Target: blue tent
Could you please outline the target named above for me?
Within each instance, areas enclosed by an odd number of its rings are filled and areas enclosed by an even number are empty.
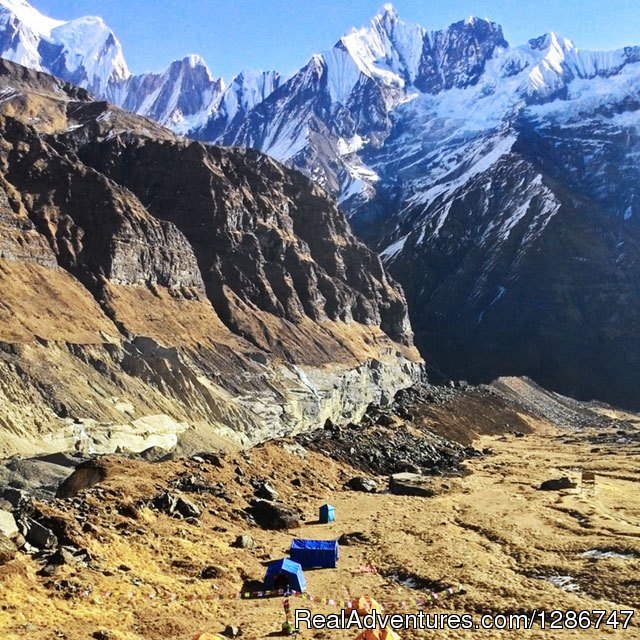
[[[281,559],[268,565],[265,576],[263,581],[265,590],[276,590],[289,588],[291,591],[302,592],[306,591],[306,582],[302,568],[299,563],[289,559]]]
[[[298,563],[304,568],[336,568],[338,557],[338,544],[336,540],[320,540],[294,539],[291,545],[289,554],[292,560]]]
[[[324,524],[332,522],[335,520],[335,509],[333,505],[325,504],[320,507],[319,512],[319,519],[320,523],[324,523]]]

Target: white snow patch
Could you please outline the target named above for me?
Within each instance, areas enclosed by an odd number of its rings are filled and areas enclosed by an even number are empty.
[[[443,196],[449,196],[476,176],[485,172],[503,156],[509,153],[516,140],[514,135],[510,134],[498,138],[497,142],[488,151],[484,147],[480,152],[473,163],[461,175],[447,179],[447,175],[443,176],[441,183],[436,185],[425,191],[417,193],[411,202],[412,205],[431,202],[437,198]],[[449,174],[454,173],[457,166]]]
[[[112,112],[109,110],[107,110],[103,112],[96,118],[96,121],[101,122],[106,122],[110,121],[112,116]]]
[[[569,575],[554,575],[552,576],[543,577],[544,580],[561,589],[568,592],[576,592],[580,591],[580,586],[575,582],[575,578]]]
[[[327,70],[327,83],[332,101],[338,103],[344,103],[359,80],[361,73],[354,61],[345,51],[334,47],[329,51],[322,54],[321,59]]]
[[[380,253],[380,257],[386,262],[391,260],[399,253],[403,250],[405,244],[409,234],[407,234],[390,245],[381,252]]]
[[[20,94],[16,89],[12,87],[7,86],[0,89],[0,104],[10,100]]]
[[[347,140],[341,137],[337,141],[338,153],[342,156],[352,154],[362,149],[368,141],[360,136],[359,134],[356,134]]]
[[[580,557],[592,559],[607,559],[611,558],[615,559],[630,560],[638,558],[638,554],[631,552],[623,552],[611,550],[595,549],[591,549],[580,554]]]
[[[498,288],[498,292],[488,306],[492,306],[502,298],[505,294],[507,290],[504,286],[499,285]]]
[[[315,397],[319,396],[317,387],[310,379],[304,370],[299,367],[295,365],[291,365],[301,383],[307,388],[308,388]]]
[[[296,129],[296,123],[292,122],[282,130],[276,130],[276,136],[265,139],[264,148],[264,152],[276,159],[282,162],[289,160],[306,147],[309,134],[308,128],[304,127],[300,130]]]

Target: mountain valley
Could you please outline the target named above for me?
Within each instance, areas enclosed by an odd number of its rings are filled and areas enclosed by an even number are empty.
[[[336,614],[363,596],[376,598],[388,613],[519,616],[546,615],[552,610],[588,612],[580,639],[640,638],[640,472],[640,406],[636,389],[640,376],[640,46],[607,52],[582,50],[553,32],[513,46],[498,23],[471,16],[436,32],[404,21],[388,3],[363,28],[353,29],[288,76],[278,70],[243,71],[229,81],[215,76],[200,55],[186,55],[158,73],[131,74],[117,35],[98,17],[50,19],[24,0],[0,0],[0,635],[8,640],[211,640],[286,636],[291,607]],[[306,590],[282,570],[288,591],[273,593],[264,575],[288,553],[293,537],[334,546],[332,567],[305,566]],[[402,639],[576,638],[575,628],[545,629],[402,629]],[[356,637],[357,630],[317,629],[295,635],[320,639]],[[598,610],[630,623],[591,625]]]

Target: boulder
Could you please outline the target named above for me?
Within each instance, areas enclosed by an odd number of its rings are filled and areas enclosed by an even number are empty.
[[[430,478],[421,474],[405,472],[403,473],[392,474],[389,478],[389,490],[392,494],[413,496],[430,497],[437,495],[435,491],[430,485]]]
[[[221,577],[222,573],[220,568],[212,565],[203,568],[200,573],[200,579],[216,579]]]
[[[0,534],[2,534],[8,538],[14,538],[19,535],[19,530],[15,519],[12,513],[4,510],[0,510]]]
[[[286,442],[282,444],[282,448],[289,453],[297,456],[302,459],[306,459],[307,451],[303,446],[296,442]]]
[[[394,418],[390,415],[386,413],[381,413],[377,418],[376,423],[381,426],[385,427],[389,427],[393,426],[395,422]]]
[[[557,479],[550,479],[545,481],[540,484],[539,490],[548,491],[570,489],[577,488],[577,483],[568,477],[564,476]]]
[[[178,500],[167,491],[163,491],[163,492],[154,498],[151,504],[152,508],[157,510],[162,511],[168,514],[173,514],[176,510]]]
[[[377,485],[375,481],[371,479],[366,478],[359,476],[352,478],[345,484],[345,488],[354,491],[373,493],[377,492]]]
[[[177,499],[175,510],[179,513],[185,518],[196,518],[200,517],[201,513],[200,509],[196,505],[190,501],[181,497]]]
[[[22,532],[29,544],[39,549],[55,549],[58,545],[58,540],[55,534],[48,528],[29,517],[26,521],[21,521],[23,528]]]
[[[205,493],[211,493],[215,491],[215,486],[213,486],[201,477],[194,475],[189,475],[181,478],[174,483],[176,488],[181,491],[186,492],[202,494]]]
[[[238,535],[232,546],[236,548],[251,549],[255,548],[255,541],[249,534]]]
[[[136,520],[140,519],[141,515],[139,508],[134,504],[126,502],[118,505],[117,510],[120,515],[128,518]]]
[[[297,512],[283,503],[259,499],[253,501],[249,509],[249,513],[258,525],[264,529],[275,530],[294,528],[300,526],[301,520],[301,514]]]
[[[89,554],[85,551],[66,546],[60,546],[57,550],[48,560],[48,563],[55,566],[67,565],[74,566],[80,566],[85,565]]]
[[[106,471],[96,460],[90,460],[77,466],[73,473],[60,484],[56,493],[56,497],[63,499],[75,497],[84,490],[88,489],[101,482],[106,478]]]
[[[338,539],[338,544],[341,546],[351,546],[359,544],[365,544],[370,542],[370,538],[366,533],[362,532],[352,532],[348,533],[343,533]]]
[[[255,492],[255,497],[271,501],[277,501],[279,497],[278,492],[272,487],[268,483],[264,482],[265,483],[260,483]]]
[[[224,463],[223,464],[224,453],[217,454],[206,452],[199,454],[199,457],[204,460],[205,463],[213,465],[219,468],[222,468]]]
[[[166,460],[172,459],[173,453],[169,451],[165,448],[157,446],[153,446],[144,450],[135,456],[143,460],[150,462],[158,462]]]
[[[34,511],[33,502],[30,496],[22,490],[12,487],[6,487],[0,491],[0,497],[11,505],[11,509],[14,513],[18,513],[22,515],[30,515]]]
[[[420,466],[409,461],[405,460],[400,460],[397,465],[393,472],[394,473],[399,473],[408,472],[413,473],[420,474],[422,470]]]

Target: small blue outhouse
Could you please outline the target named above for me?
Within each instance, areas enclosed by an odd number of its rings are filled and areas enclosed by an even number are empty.
[[[323,504],[319,510],[319,522],[324,524],[332,522],[335,520],[335,510],[334,506],[327,504]]]

